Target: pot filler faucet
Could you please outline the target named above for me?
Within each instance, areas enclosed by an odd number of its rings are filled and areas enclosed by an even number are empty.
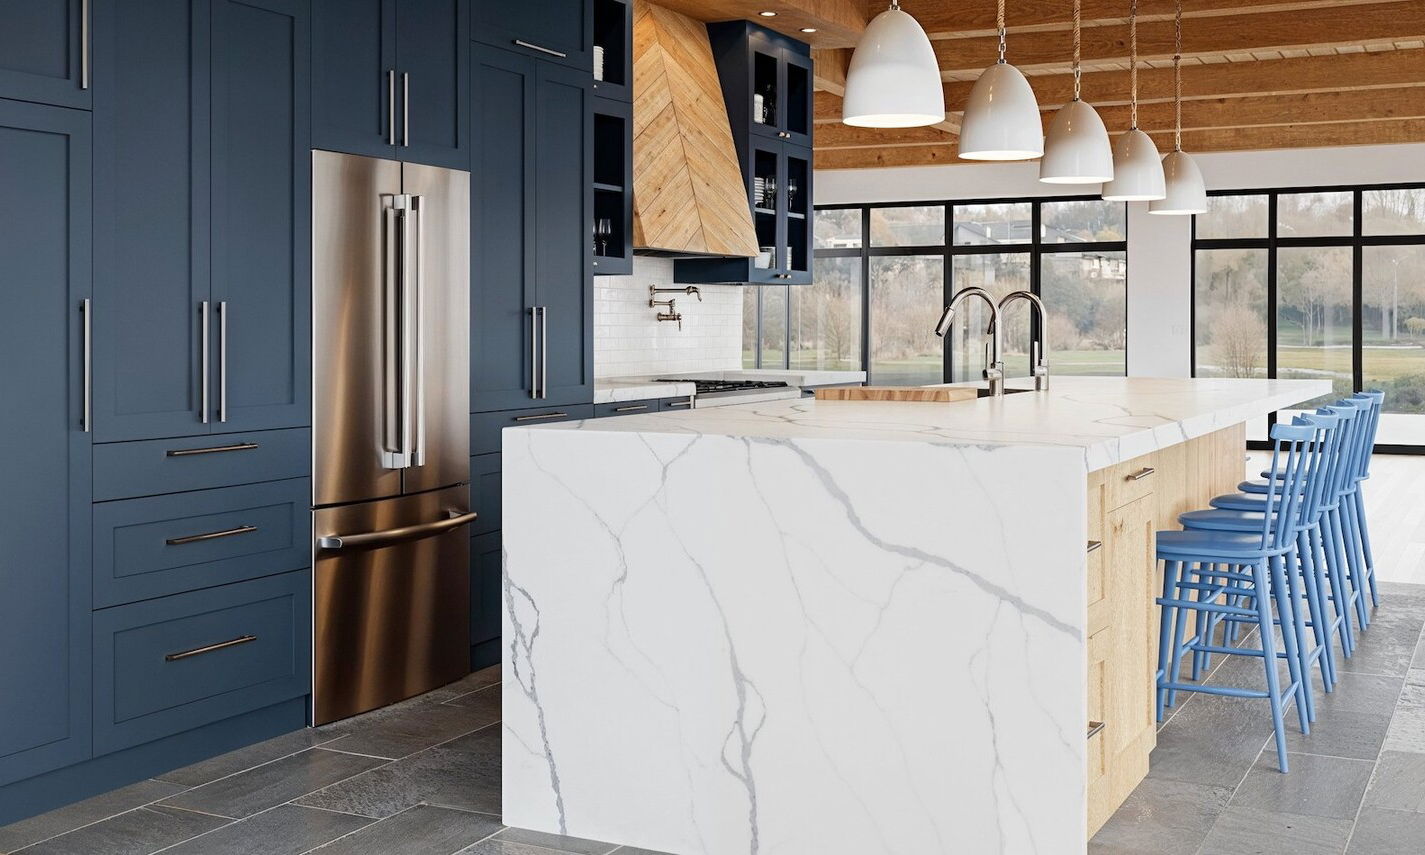
[[[1031,345],[1031,372],[1034,379],[1034,391],[1047,391],[1049,384],[1049,374],[1047,362],[1047,317],[1042,299],[1028,290],[1017,290],[1006,295],[997,306],[1002,316],[1010,304],[1020,299],[1027,300],[1032,306],[1038,321],[1038,337]],[[991,320],[992,325],[997,321]]]
[[[990,313],[990,321],[986,329],[991,338],[984,375],[988,382],[988,389],[992,397],[1002,397],[1004,393],[1004,367],[1001,361],[1001,334],[998,322],[1000,307],[996,305],[991,295],[981,287],[967,287],[954,294],[951,298],[934,330],[935,334],[942,338],[946,337],[952,328],[957,306],[969,297],[977,297],[983,300]]]

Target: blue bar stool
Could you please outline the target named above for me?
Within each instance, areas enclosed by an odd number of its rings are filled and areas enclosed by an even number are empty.
[[[1368,403],[1369,407],[1366,424],[1363,434],[1359,469],[1355,479],[1355,487],[1351,492],[1351,499],[1363,555],[1364,569],[1373,607],[1379,608],[1379,601],[1374,562],[1370,541],[1361,483],[1370,477],[1370,464],[1378,430],[1385,392],[1378,390],[1369,390],[1354,394],[1351,401]]]
[[[1314,644],[1301,637],[1298,644],[1304,674],[1315,663],[1321,668],[1323,685],[1327,692],[1333,691],[1336,681],[1336,666],[1331,640],[1333,633],[1344,632],[1343,596],[1327,597],[1333,583],[1316,551],[1328,488],[1342,462],[1339,451],[1342,436],[1339,417],[1331,414],[1296,416],[1292,424],[1320,427],[1322,437],[1307,453],[1306,489],[1293,552],[1287,568],[1289,590],[1299,574],[1306,597],[1307,622]],[[1178,517],[1185,529],[1248,532],[1261,529],[1266,486],[1263,480],[1263,490],[1232,497],[1235,510],[1216,508],[1183,513]],[[1207,644],[1218,624],[1226,621],[1226,642],[1235,643],[1239,621],[1229,616],[1213,616],[1202,627],[1193,665],[1193,680],[1200,679],[1202,670],[1210,666],[1211,646]],[[1314,720],[1314,702],[1308,685],[1307,698],[1310,717]],[[1334,602],[1337,614],[1334,618],[1327,614],[1326,601]],[[1350,651],[1349,641],[1342,635],[1343,651]],[[1299,603],[1295,590],[1291,590],[1294,607]]]
[[[1270,431],[1274,445],[1272,470],[1284,474],[1280,482],[1272,481],[1265,496],[1259,527],[1252,533],[1204,530],[1158,532],[1157,556],[1164,564],[1163,596],[1157,600],[1161,611],[1157,716],[1161,721],[1165,704],[1175,691],[1189,691],[1237,697],[1262,698],[1269,700],[1281,772],[1288,770],[1283,709],[1295,699],[1301,732],[1310,733],[1308,702],[1298,642],[1303,636],[1301,619],[1297,613],[1285,569],[1289,555],[1293,552],[1309,492],[1308,471],[1320,472],[1319,460],[1324,448],[1324,428],[1314,425],[1274,425]],[[1266,691],[1181,681],[1182,655],[1198,648],[1197,637],[1184,644],[1183,633],[1190,616],[1199,618],[1199,626],[1216,614],[1257,624],[1261,649],[1227,645],[1215,646],[1213,652],[1261,657],[1264,664]],[[1289,678],[1284,688],[1278,675],[1273,602],[1282,627],[1282,639]],[[1318,461],[1314,469],[1307,466],[1312,457]]]

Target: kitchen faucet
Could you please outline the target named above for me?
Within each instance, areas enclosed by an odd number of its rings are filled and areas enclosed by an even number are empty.
[[[1031,345],[1031,372],[1034,379],[1034,391],[1047,391],[1049,384],[1049,374],[1047,362],[1047,318],[1042,298],[1027,290],[1016,290],[1003,297],[998,306],[1001,315],[1005,314],[1007,306],[1017,300],[1027,300],[1032,306],[1038,320],[1038,337]]]
[[[944,338],[951,330],[957,306],[967,297],[978,297],[984,301],[990,313],[990,321],[986,329],[991,338],[990,353],[987,358],[984,373],[991,397],[1002,397],[1004,393],[1004,367],[1001,361],[1001,333],[998,322],[1000,307],[996,305],[992,297],[985,289],[978,287],[967,287],[954,294],[951,298],[934,330],[937,336]]]

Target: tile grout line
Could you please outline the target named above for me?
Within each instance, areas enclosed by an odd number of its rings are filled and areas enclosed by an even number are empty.
[[[180,795],[194,788],[186,787],[180,791],[165,795],[153,800],[127,808],[41,839],[25,844],[21,850],[33,847],[42,843],[48,842],[57,838],[109,820],[136,810],[143,809],[167,799]],[[160,781],[163,783],[183,787],[183,785],[167,781]],[[148,778],[143,780],[159,780],[154,778]],[[107,793],[100,793],[95,796],[104,795]]]
[[[1343,849],[1343,854],[1348,852],[1363,811],[1365,799],[1369,793],[1374,782],[1378,771],[1381,757],[1385,751],[1385,744],[1389,737],[1389,732],[1399,714],[1402,700],[1409,682],[1409,672],[1413,666],[1415,657],[1420,648],[1421,639],[1425,639],[1425,626],[1417,636],[1415,649],[1412,653],[1410,662],[1407,666],[1407,673],[1402,681],[1401,690],[1397,697],[1386,732],[1386,736],[1377,752],[1366,787],[1362,792],[1361,800],[1357,807],[1355,815]]]
[[[164,805],[160,804],[159,806],[174,810],[221,819],[228,821],[229,823],[239,821],[239,818],[213,813],[209,811],[205,811],[173,805]],[[151,809],[153,805],[143,807]]]

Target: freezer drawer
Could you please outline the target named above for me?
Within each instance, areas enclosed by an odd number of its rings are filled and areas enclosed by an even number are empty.
[[[313,706],[315,724],[325,723],[393,703],[459,679],[469,672],[469,605],[470,505],[468,485],[315,511],[314,646]]]

